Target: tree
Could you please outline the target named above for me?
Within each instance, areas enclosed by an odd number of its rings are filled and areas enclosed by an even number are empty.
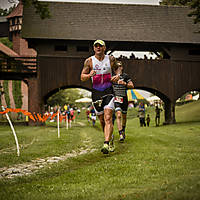
[[[3,43],[3,44],[11,49],[12,49],[13,45],[13,43],[7,38],[9,37],[2,37],[4,38],[0,38],[0,42]]]
[[[76,89],[73,88],[69,89],[63,89],[58,92],[54,94],[50,97],[48,98],[47,103],[48,105],[53,106],[59,105],[63,107],[64,105],[69,103],[69,104],[73,105],[75,102],[75,100],[83,97],[83,94],[81,94],[80,90],[75,88]]]
[[[25,7],[28,7],[33,6],[35,8],[35,12],[39,14],[41,18],[41,19],[50,18],[50,13],[48,7],[48,3],[37,1],[39,0],[19,0],[20,1],[22,2]],[[14,0],[8,0],[9,3],[14,4],[18,2],[18,0]]]
[[[162,0],[160,3],[160,5],[175,5],[184,6],[188,6],[193,10],[187,15],[190,17],[194,17],[194,22],[195,24],[200,22],[200,0]]]
[[[0,7],[0,16],[5,16],[9,15],[16,6],[14,5],[12,6],[8,9],[6,9],[8,8],[4,9]]]
[[[50,18],[50,13],[48,7],[48,3],[37,1],[39,0],[22,0],[24,6],[30,7],[29,6],[33,5],[34,9],[35,7],[35,12],[39,14],[41,18],[41,19]]]
[[[194,0],[190,3],[190,7],[194,10],[187,16],[193,17],[192,16],[196,17],[194,19],[194,23],[199,23],[200,21],[200,0]]]

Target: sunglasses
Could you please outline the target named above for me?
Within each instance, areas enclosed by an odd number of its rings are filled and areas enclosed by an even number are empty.
[[[94,47],[103,47],[103,45],[99,44],[95,44]]]

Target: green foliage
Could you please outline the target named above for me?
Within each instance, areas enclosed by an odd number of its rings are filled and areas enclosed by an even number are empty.
[[[190,12],[188,16],[192,17],[193,15],[194,19],[194,23],[199,23],[200,21],[200,1],[198,0],[193,0],[190,5],[190,6],[193,11],[191,13]]]
[[[8,14],[8,13],[7,9],[4,9],[0,8],[0,16],[7,16]]]
[[[5,16],[9,15],[16,6],[15,5],[13,6],[8,9],[6,9],[8,8],[4,9],[0,7],[0,16]]]
[[[9,93],[8,80],[4,80],[3,85],[3,89],[6,103],[8,108],[10,108],[10,100]]]
[[[36,13],[38,13],[40,15],[41,19],[50,18],[51,15],[50,14],[48,7],[48,3],[37,1],[39,0],[22,0],[24,6],[30,7],[32,5],[34,8]],[[0,16],[5,16],[9,15],[16,6],[15,5],[15,4],[13,5],[15,6],[13,6],[8,9],[2,9],[0,6]],[[16,3],[11,1],[10,3],[12,3]]]
[[[199,23],[200,21],[200,1],[198,0],[162,0],[160,3],[160,5],[171,5],[188,6],[193,10],[187,15],[190,17],[194,17],[194,23]]]
[[[13,45],[13,43],[6,37],[2,37],[4,38],[0,38],[0,42],[3,43],[3,44],[11,49],[12,49]]]
[[[73,105],[75,104],[75,100],[83,97],[83,95],[81,94],[79,89],[72,89],[74,88],[70,89],[61,90],[50,97],[49,98],[47,101],[47,104],[51,106],[59,105],[63,107],[65,104],[69,104]]]
[[[28,7],[32,5],[33,5],[34,9],[35,7],[35,12],[39,14],[41,18],[41,19],[50,18],[50,13],[48,7],[48,3],[37,1],[39,0],[21,0],[23,1],[23,5]]]
[[[22,102],[23,104],[22,99],[23,95],[22,97],[21,86],[21,81],[14,81],[13,79],[12,84],[12,91],[15,104],[16,109],[17,108],[21,108],[22,106]]]

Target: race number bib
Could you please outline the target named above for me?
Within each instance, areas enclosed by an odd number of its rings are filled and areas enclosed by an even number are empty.
[[[116,96],[114,101],[117,103],[123,103],[123,97]]]

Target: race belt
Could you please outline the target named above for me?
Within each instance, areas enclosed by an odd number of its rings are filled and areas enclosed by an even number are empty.
[[[114,102],[119,103],[123,103],[123,97],[117,96],[116,96],[114,100]]]

